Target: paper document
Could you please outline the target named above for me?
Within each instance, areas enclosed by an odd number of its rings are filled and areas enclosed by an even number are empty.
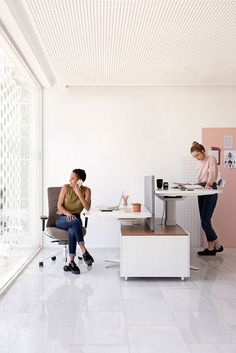
[[[177,185],[179,188],[192,189],[196,190],[199,189],[203,189],[205,188],[200,185],[196,184],[192,184],[180,183],[174,182],[173,184]]]
[[[173,184],[179,186],[186,185],[186,183],[173,182]]]

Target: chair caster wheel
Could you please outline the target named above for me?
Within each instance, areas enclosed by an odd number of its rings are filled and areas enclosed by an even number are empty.
[[[40,261],[39,263],[39,267],[43,267],[44,266],[43,261]]]
[[[68,265],[64,265],[63,269],[65,272],[69,271],[69,266]]]
[[[56,260],[56,256],[54,256],[50,258],[52,259],[50,260],[55,261]]]

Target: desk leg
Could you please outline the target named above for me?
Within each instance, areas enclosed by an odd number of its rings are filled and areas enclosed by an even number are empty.
[[[194,266],[190,265],[190,270],[199,270],[199,268]]]
[[[109,263],[105,266],[106,268],[118,266],[120,265],[120,260],[118,259],[107,259],[103,260],[107,263]]]
[[[165,221],[166,225],[176,225],[176,200],[172,199],[168,199],[170,200],[165,200],[165,209],[166,219]]]
[[[165,200],[165,206],[166,218],[166,222],[165,220],[166,225],[176,225],[176,200],[172,199],[168,199],[170,200]],[[198,270],[198,267],[197,267],[190,265],[190,270]],[[184,280],[184,278],[180,278],[183,280]]]

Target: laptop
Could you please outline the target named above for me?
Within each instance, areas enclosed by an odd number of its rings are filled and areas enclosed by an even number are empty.
[[[121,197],[120,197],[118,205],[114,206],[104,206],[103,208],[103,206],[98,209],[102,212],[109,212],[109,211],[111,212],[117,210],[119,210],[121,203],[123,195],[123,193],[122,191]]]

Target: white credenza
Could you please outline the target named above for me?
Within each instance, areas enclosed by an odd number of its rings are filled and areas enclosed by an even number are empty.
[[[180,277],[183,281],[185,277],[190,277],[190,234],[177,225],[165,226],[166,225],[157,226],[155,232],[150,231],[150,230],[144,222],[137,225],[121,225],[121,233],[120,276],[125,278],[126,280],[130,277]]]

